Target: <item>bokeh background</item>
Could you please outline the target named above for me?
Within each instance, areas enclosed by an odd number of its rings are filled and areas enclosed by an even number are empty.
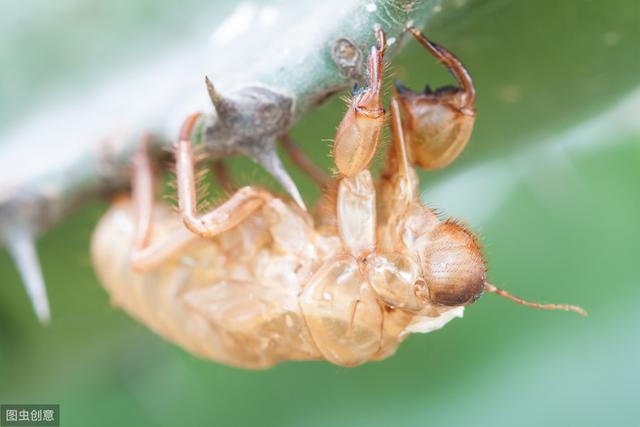
[[[94,202],[45,235],[38,244],[53,312],[53,323],[47,328],[38,324],[6,250],[0,253],[0,403],[61,403],[62,426],[124,425],[147,426],[203,425],[302,426],[348,425],[629,426],[640,420],[640,325],[637,307],[640,301],[640,128],[634,117],[640,117],[640,6],[634,0],[594,1],[505,0],[457,1],[454,10],[430,22],[427,33],[462,58],[474,77],[479,92],[477,128],[469,146],[460,159],[446,171],[421,174],[425,202],[468,222],[481,236],[493,283],[534,300],[580,304],[589,311],[589,318],[561,312],[538,312],[487,294],[460,318],[434,334],[410,336],[393,358],[351,370],[322,363],[286,363],[266,371],[245,371],[200,360],[165,342],[120,311],[112,308],[89,263],[89,238],[107,200]],[[186,39],[184,28],[212,26],[237,5],[232,2],[148,0],[30,0],[0,4],[0,124],[4,128],[55,97],[89,88],[115,72],[127,69]],[[328,142],[345,108],[337,96],[295,125],[292,134],[323,167],[330,168]],[[451,83],[451,78],[413,42],[393,62],[393,74],[415,88]],[[238,172],[253,167],[243,159],[232,160],[238,178],[268,180],[261,172]],[[309,202],[319,194],[301,174],[291,170]]]

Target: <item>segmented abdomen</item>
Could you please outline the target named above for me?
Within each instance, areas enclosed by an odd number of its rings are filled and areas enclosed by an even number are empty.
[[[241,269],[252,254],[236,253],[231,260],[223,249],[224,244],[242,246],[241,235],[229,235],[225,242],[197,238],[178,255],[152,270],[141,273],[132,270],[129,261],[134,227],[131,203],[127,198],[114,203],[101,220],[93,235],[92,244],[92,258],[99,278],[111,297],[113,304],[120,307],[160,335],[199,356],[235,366],[258,369],[269,367],[283,359],[316,359],[321,357],[311,342],[298,308],[296,296],[282,287],[265,288],[251,281],[252,273]],[[167,205],[157,205],[154,211],[152,240],[160,239],[183,224]],[[255,238],[259,239],[260,233],[252,229]],[[257,253],[265,248],[253,248]]]
[[[411,319],[409,315],[391,310],[378,302],[367,285],[358,278],[357,265],[347,256],[309,261],[274,248],[269,228],[260,214],[215,239],[196,238],[176,256],[150,271],[138,272],[132,270],[129,260],[134,232],[133,211],[129,199],[123,199],[113,205],[100,221],[92,239],[92,257],[98,276],[115,304],[162,336],[196,355],[230,365],[254,369],[267,368],[283,360],[303,360],[326,359],[337,364],[351,366],[392,355],[400,340],[400,335]],[[158,204],[154,211],[152,241],[157,241],[183,225],[169,206]],[[350,288],[345,288],[345,275],[352,275]]]

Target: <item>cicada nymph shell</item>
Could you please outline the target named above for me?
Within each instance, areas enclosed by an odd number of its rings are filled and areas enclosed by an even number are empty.
[[[188,118],[175,150],[179,212],[165,203],[153,201],[153,175],[144,145],[136,156],[133,179],[133,197],[119,198],[101,220],[92,238],[92,255],[97,274],[115,304],[162,336],[194,354],[229,365],[252,369],[267,368],[284,360],[325,360],[341,366],[355,366],[390,356],[410,333],[435,331],[457,317],[485,291],[494,292],[531,306],[579,311],[573,306],[542,306],[517,299],[485,281],[485,265],[474,235],[455,221],[442,221],[418,198],[418,183],[403,125],[399,97],[392,98],[389,111],[392,140],[384,170],[376,186],[368,168],[387,114],[379,105],[384,44],[372,49],[369,65],[370,85],[352,102],[336,137],[334,153],[340,174],[328,187],[329,197],[322,198],[312,216],[294,202],[256,186],[242,187],[221,204],[203,215],[197,208],[191,135],[198,116]],[[380,30],[378,42],[386,40]]]
[[[111,296],[113,304],[120,307],[161,335],[196,355],[231,365],[247,368],[266,368],[284,360],[327,360],[343,366],[352,366],[391,355],[410,331],[427,332],[440,328],[451,319],[462,315],[462,307],[428,310],[425,316],[416,316],[417,305],[410,306],[411,311],[391,307],[379,299],[366,274],[360,271],[358,262],[349,254],[333,255],[345,251],[338,238],[316,234],[317,243],[308,255],[281,250],[267,220],[273,213],[260,214],[213,239],[196,237],[186,244],[179,254],[142,274],[131,269],[129,256],[135,227],[133,207],[130,198],[120,198],[100,221],[92,240],[92,256],[99,278]],[[181,231],[182,223],[171,207],[158,203],[154,209],[154,225],[152,239],[161,239]],[[296,235],[289,242],[294,249]],[[373,283],[379,287],[377,278]]]

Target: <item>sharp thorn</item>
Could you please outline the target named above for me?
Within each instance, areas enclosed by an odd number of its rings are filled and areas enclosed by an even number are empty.
[[[49,303],[41,269],[32,236],[26,230],[22,229],[13,232],[7,240],[7,246],[20,274],[36,315],[41,323],[45,325],[49,324],[51,319]]]
[[[221,102],[221,98],[220,97],[208,76],[205,76],[205,82],[209,96],[211,100],[214,107]]]
[[[219,118],[225,117],[229,112],[231,108],[228,101],[223,98],[220,94],[215,88],[208,76],[205,76],[205,82],[209,96],[214,107],[217,113]]]
[[[273,176],[284,189],[301,208],[306,211],[307,209],[305,204],[294,182],[284,167],[280,159],[275,151],[275,148],[271,147],[253,156],[256,162],[260,164],[263,168]]]

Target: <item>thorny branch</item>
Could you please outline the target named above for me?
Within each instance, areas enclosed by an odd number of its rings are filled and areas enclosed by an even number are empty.
[[[89,199],[127,186],[129,181],[129,159],[144,133],[152,134],[152,147],[156,152],[171,145],[184,116],[195,111],[203,112],[201,137],[212,158],[241,154],[248,156],[272,174],[289,194],[301,203],[297,190],[275,152],[274,141],[305,113],[335,93],[361,80],[368,47],[375,43],[374,28],[381,25],[389,36],[388,47],[392,55],[397,48],[408,23],[423,25],[429,17],[455,7],[456,2],[447,0],[326,0],[321,2],[285,0],[268,4],[272,22],[256,22],[259,7],[249,3],[241,4],[230,17],[219,24],[207,46],[202,43],[174,52],[143,70],[97,86],[95,92],[83,94],[63,105],[48,106],[0,137],[0,237],[15,259],[39,318],[46,323],[50,317],[46,294],[33,242],[34,237],[44,232]],[[209,87],[210,101],[203,79],[206,74],[216,86]],[[237,29],[237,22],[251,23]]]

